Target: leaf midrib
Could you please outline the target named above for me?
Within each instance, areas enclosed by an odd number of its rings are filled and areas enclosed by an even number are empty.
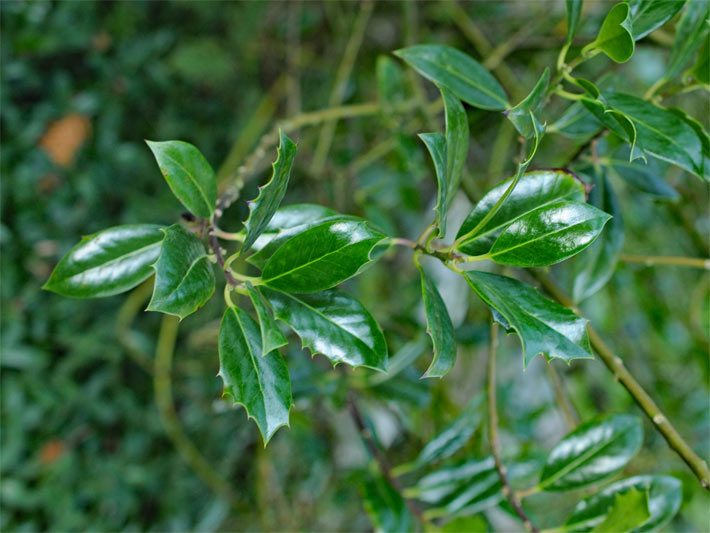
[[[161,301],[166,301],[174,295],[180,288],[186,280],[198,262],[207,257],[206,254],[202,254],[193,260],[185,273],[181,278],[177,285],[174,286],[174,288],[170,289],[166,296]]]
[[[104,263],[90,267],[64,278],[63,281],[68,282],[91,271],[113,265],[117,262],[122,261],[133,256],[144,252],[151,248],[162,245],[162,238],[157,241],[152,243],[110,260]]]
[[[195,176],[184,166],[180,162],[180,161],[170,154],[166,152],[166,157],[173,161],[179,168],[183,170],[188,177],[190,181],[195,187],[197,189],[205,204],[208,212],[212,212],[212,207],[210,203]],[[167,178],[167,173],[165,173],[165,174]]]
[[[249,353],[250,361],[254,370],[261,395],[260,398],[262,407],[264,411],[264,422],[267,426],[266,430],[268,437],[269,430],[267,416],[267,411],[265,399],[265,393],[260,373],[256,363],[252,347],[241,319],[238,312],[236,310],[232,309],[240,328]]]

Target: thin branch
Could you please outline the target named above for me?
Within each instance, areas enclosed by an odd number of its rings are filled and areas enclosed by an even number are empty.
[[[239,284],[233,275],[230,269],[225,266],[225,261],[219,241],[215,233],[213,224],[210,224],[208,232],[209,245],[215,256],[217,262],[221,269],[223,270],[227,283],[233,287]]]
[[[628,263],[638,263],[647,266],[656,266],[660,265],[679,266],[710,270],[710,258],[700,258],[673,256],[649,256],[643,255],[621,254],[620,261]]]
[[[525,512],[520,501],[511,487],[507,478],[506,468],[502,463],[498,433],[498,421],[496,391],[496,355],[498,343],[498,324],[492,320],[490,331],[490,341],[487,366],[487,379],[486,383],[488,410],[489,432],[489,438],[491,451],[502,487],[502,492],[522,522],[526,530],[535,533],[539,532],[538,528],[533,524]]]
[[[614,354],[594,328],[589,324],[588,329],[591,345],[614,377],[623,386],[665,439],[670,447],[688,466],[698,479],[703,488],[710,491],[710,471],[706,462],[697,455],[679,433],[649,395],[626,368],[621,358]],[[549,294],[564,306],[574,308],[574,303],[549,276],[538,271],[529,271],[541,284]]]

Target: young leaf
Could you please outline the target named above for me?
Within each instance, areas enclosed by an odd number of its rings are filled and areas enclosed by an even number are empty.
[[[561,199],[584,201],[584,185],[572,174],[564,170],[547,170],[526,173],[520,179],[517,185],[495,216],[458,246],[458,250],[471,255],[483,255],[489,251],[498,233],[517,218],[539,207]],[[485,194],[468,216],[458,231],[457,238],[464,236],[475,229],[508,188],[512,180],[508,179]]]
[[[334,365],[343,362],[355,367],[362,366],[383,371],[387,368],[387,345],[380,327],[372,316],[357,300],[346,294],[336,290],[332,290],[297,297],[283,292],[263,287],[261,291],[273,307],[275,316],[287,324],[301,339],[304,346],[309,348],[313,355],[322,354],[329,358]]]
[[[427,332],[432,339],[434,355],[432,362],[423,377],[443,377],[449,372],[455,363],[456,355],[456,343],[454,339],[454,328],[446,307],[433,281],[425,272],[421,265],[417,264],[421,278],[421,288],[427,326]]]
[[[402,496],[396,489],[391,486],[387,480],[378,473],[371,476],[362,483],[361,490],[365,509],[373,524],[377,533],[396,533],[414,530],[414,521]]]
[[[208,218],[214,213],[217,196],[217,187],[215,175],[213,169],[198,149],[194,146],[188,143],[180,141],[170,141],[160,142],[146,141],[154,156],[164,177],[173,193],[190,212],[200,217]]]
[[[152,297],[146,310],[157,311],[177,316],[182,319],[191,314],[204,305],[213,294],[215,287],[214,273],[203,244],[197,237],[178,224],[176,224],[164,230],[165,236],[162,243],[159,257],[153,267],[157,273]]]
[[[598,175],[592,171],[590,179],[593,185],[590,195],[590,203],[609,213],[612,217],[601,236],[586,252],[579,256],[576,265],[582,265],[575,277],[573,294],[575,301],[579,302],[589,297],[605,286],[613,274],[623,245],[624,237],[624,230],[622,214],[618,199],[608,179],[605,174]]]
[[[439,86],[449,90],[460,99],[474,107],[490,110],[502,110],[509,106],[506,93],[494,77],[478,62],[466,54],[456,49],[441,45],[418,45],[398,50],[394,54],[401,58],[423,76]]]
[[[251,247],[255,251],[247,258],[248,262],[262,269],[268,259],[287,239],[329,217],[339,215],[336,211],[327,207],[313,204],[294,204],[277,210],[264,230]]]
[[[262,342],[261,353],[266,355],[279,348],[289,343],[283,334],[282,334],[271,313],[258,290],[247,282],[246,287],[254,308],[257,314]]]
[[[566,0],[567,31],[566,44],[571,44],[577,29],[582,11],[582,0]]]
[[[547,89],[549,83],[550,73],[549,68],[546,68],[538,81],[528,96],[515,106],[507,111],[507,117],[513,124],[519,133],[527,138],[531,138],[535,135],[536,127],[531,117],[537,110]]]
[[[445,115],[446,157],[447,197],[449,204],[458,190],[469,146],[469,132],[467,116],[464,108],[459,99],[447,89],[441,87],[440,91],[444,102]]]
[[[121,293],[133,288],[152,275],[153,271],[151,267],[160,253],[160,244],[164,235],[161,227],[156,225],[140,224],[113,227],[85,237],[60,260],[43,288],[64,296],[79,298],[105,297]]]
[[[583,424],[562,439],[549,454],[540,479],[539,486],[548,491],[560,491],[587,486],[610,476],[621,470],[640,449],[643,439],[643,429],[639,418],[626,415],[616,415],[596,421],[591,421]]]
[[[680,11],[686,0],[641,0],[635,5],[635,9],[632,19],[633,35],[635,40],[639,40],[660,27],[667,22]]]
[[[501,233],[493,245],[489,253],[491,259],[500,264],[525,267],[553,265],[575,255],[589,246],[597,237],[606,223],[610,219],[610,215],[586,203],[559,200],[533,210],[519,217]]]
[[[614,494],[614,500],[608,513],[603,521],[591,530],[596,533],[614,533],[632,531],[647,521],[650,516],[648,505],[648,493],[631,487],[627,492]]]
[[[586,329],[586,320],[579,317],[570,310],[543,296],[534,288],[512,278],[479,271],[469,271],[464,273],[465,278],[473,290],[494,312],[495,319],[508,331],[515,331],[520,339],[523,351],[523,361],[524,367],[535,357],[540,354],[549,359],[559,358],[568,362],[574,359],[588,359],[593,358]]]
[[[256,199],[249,203],[249,216],[244,223],[246,230],[246,236],[241,248],[240,253],[246,252],[264,230],[278,208],[286,192],[296,151],[296,145],[290,138],[279,130],[279,144],[276,161],[272,164],[272,177],[264,186],[259,189],[259,193]]]
[[[288,369],[280,354],[275,350],[267,354],[262,354],[262,342],[258,327],[252,318],[244,311],[235,307],[227,307],[221,323],[219,337],[220,376],[224,382],[225,394],[231,396],[235,403],[241,404],[245,407],[248,417],[254,419],[262,435],[265,447],[278,428],[289,425],[289,411],[292,404],[291,387]]]
[[[447,170],[446,166],[447,162],[447,153],[446,138],[440,133],[437,132],[433,133],[425,133],[419,134],[419,138],[423,141],[427,148],[433,161],[437,182],[437,200],[435,208],[435,222],[438,228],[438,234],[441,238],[446,232],[446,216],[448,208],[448,188]]]
[[[609,58],[618,63],[623,63],[629,60],[633,54],[635,45],[632,33],[632,24],[630,7],[627,3],[623,2],[614,6],[609,12],[603,22],[596,39],[585,47],[582,52],[584,54],[597,50],[604,52]]]
[[[705,168],[703,143],[694,128],[672,111],[658,107],[637,97],[621,93],[609,93],[604,96],[610,107],[621,112],[630,118],[636,126],[638,145],[646,152],[658,158],[674,164],[702,178],[707,176],[709,170]]]
[[[707,38],[708,26],[707,21],[710,14],[710,1],[689,1],[677,26],[673,45],[666,70],[663,77],[667,80],[671,80],[678,76],[696,51]]]
[[[355,275],[371,261],[371,253],[378,243],[384,239],[385,235],[374,229],[366,221],[352,217],[333,217],[293,236],[277,249],[265,264],[262,275],[263,282],[271,287],[293,293],[302,293],[315,292],[330,288]]]
[[[613,508],[617,495],[633,490],[647,493],[650,516],[645,522],[636,525],[632,530],[640,532],[661,530],[673,517],[679,510],[682,499],[682,487],[680,481],[670,476],[638,476],[619,481],[610,485],[600,492],[585,499],[578,504],[565,524],[565,531],[587,531],[602,524]]]
[[[395,471],[398,475],[419,469],[451,456],[464,446],[479,426],[482,418],[481,413],[482,396],[475,396],[458,417],[445,427],[443,431],[427,442],[415,460],[396,467]]]

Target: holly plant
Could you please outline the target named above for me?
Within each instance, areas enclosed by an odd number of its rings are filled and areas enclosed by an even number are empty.
[[[227,231],[219,225],[224,212],[238,200],[243,181],[233,177],[220,194],[214,170],[196,147],[183,141],[147,142],[169,187],[188,212],[183,221],[167,227],[138,223],[113,227],[83,238],[57,265],[44,288],[65,296],[90,299],[124,293],[154,276],[153,291],[147,310],[185,318],[201,309],[215,295],[217,270],[224,279],[224,311],[218,337],[219,369],[225,396],[239,404],[258,427],[265,445],[289,419],[294,404],[288,363],[280,352],[296,336],[312,356],[322,355],[335,366],[366,367],[366,382],[382,383],[411,364],[411,354],[402,352],[390,357],[385,335],[369,310],[340,286],[398,248],[412,257],[411,269],[391,272],[391,276],[418,276],[432,357],[422,378],[445,379],[457,360],[455,329],[430,264],[438,262],[465,280],[472,294],[490,309],[491,319],[486,395],[476,396],[451,423],[408,462],[391,468],[370,420],[362,413],[355,392],[343,391],[349,409],[377,465],[361,485],[366,508],[378,530],[393,531],[424,529],[475,530],[479,513],[499,506],[531,531],[538,531],[546,520],[527,500],[532,495],[586,489],[573,512],[563,524],[544,524],[556,531],[647,531],[662,528],[678,511],[682,497],[680,480],[667,475],[637,475],[608,482],[627,465],[644,443],[641,418],[621,413],[582,422],[552,448],[542,462],[503,456],[497,430],[495,354],[500,328],[519,337],[522,370],[537,357],[582,365],[599,357],[706,489],[710,482],[708,469],[629,371],[575,308],[575,304],[597,292],[612,276],[623,242],[622,209],[612,188],[611,175],[653,186],[655,162],[673,165],[704,181],[710,177],[710,139],[700,123],[680,110],[662,106],[659,90],[691,81],[708,86],[707,2],[645,1],[612,5],[594,40],[581,48],[572,46],[581,11],[581,1],[567,0],[567,34],[556,64],[544,70],[526,96],[515,102],[491,72],[466,53],[441,44],[422,44],[394,51],[394,56],[438,88],[445,121],[443,131],[421,132],[417,138],[430,157],[437,188],[430,222],[419,236],[391,236],[373,221],[310,203],[284,203],[298,145],[282,130],[264,140],[259,149],[277,144],[271,175],[248,205],[248,216],[238,231]],[[469,111],[505,114],[521,138],[520,155],[515,172],[484,193],[460,225],[448,217],[459,191],[469,151]],[[635,43],[682,11],[666,73],[643,95],[628,94],[602,80],[592,81],[576,76],[576,67],[601,55],[622,64],[634,54]],[[531,168],[543,137],[574,134],[585,131],[576,154],[561,168]],[[586,258],[574,281],[574,296],[567,296],[543,269],[584,252]],[[382,106],[390,111],[400,105],[386,90],[402,72],[395,59],[386,57],[377,66]],[[491,455],[449,459],[463,448],[485,418]],[[546,108],[554,98],[569,103],[563,114],[550,123]],[[304,126],[296,121],[283,126],[288,131]],[[694,51],[703,46],[694,66]]]

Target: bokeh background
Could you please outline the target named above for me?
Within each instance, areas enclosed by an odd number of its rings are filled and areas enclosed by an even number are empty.
[[[25,2],[6,0],[0,3],[2,224],[0,228],[2,317],[1,322],[0,529],[7,531],[140,530],[369,530],[358,487],[368,459],[342,404],[348,386],[361,386],[363,401],[394,464],[408,460],[481,389],[487,333],[487,309],[444,272],[438,276],[454,318],[461,347],[456,368],[443,382],[418,380],[431,354],[421,328],[417,276],[406,253],[391,253],[349,287],[382,323],[392,354],[406,348],[420,354],[411,367],[383,383],[365,385],[367,372],[339,374],[320,358],[312,360],[293,343],[288,355],[296,401],[289,429],[281,429],[266,450],[244,412],[221,400],[216,343],[221,298],[181,323],[173,366],[154,364],[162,317],[143,311],[151,283],[127,295],[91,301],[69,300],[40,290],[57,259],[82,236],[112,225],[136,222],[174,223],[182,211],[164,182],[143,140],[182,139],[198,146],[224,178],[232,175],[278,120],[335,105],[378,101],[376,59],[408,44],[427,42],[453,45],[486,62],[516,99],[527,92],[545,66],[553,65],[565,31],[563,2],[245,2]],[[608,286],[581,307],[699,453],[709,455],[708,392],[708,276],[700,270],[620,264]],[[392,235],[415,237],[430,220],[434,179],[415,132],[441,128],[442,118],[422,105],[403,115],[385,113],[337,122],[331,134],[321,124],[292,132],[300,147],[286,203],[317,202],[373,219]],[[649,194],[615,178],[625,217],[627,253],[708,257],[708,190],[694,177],[660,166],[665,181],[672,189]],[[523,372],[518,341],[508,336],[501,349],[499,401],[505,454],[538,458],[567,431],[541,360]],[[462,194],[454,209],[460,221],[475,198],[512,171],[518,146],[511,126],[498,114],[469,109],[472,142]],[[708,531],[708,498],[647,422],[644,448],[625,473],[672,473],[684,481],[684,506],[669,531]],[[557,366],[575,405],[585,419],[600,413],[639,411],[598,361]],[[674,22],[642,41],[632,61],[619,67],[600,57],[583,66],[590,80],[605,72],[627,92],[641,93],[662,74]],[[553,167],[574,152],[578,139],[550,134],[533,166]],[[437,101],[434,87],[402,69],[403,100]],[[587,3],[577,42],[590,42],[609,4]],[[540,522],[554,525],[576,501],[542,496]],[[668,98],[708,124],[708,99],[702,92]],[[223,225],[235,231],[245,212],[243,198],[227,213]],[[486,441],[480,429],[465,449],[469,454],[486,453]],[[268,172],[255,172],[242,196],[249,199]],[[554,271],[559,280],[570,284],[576,267],[573,262]],[[557,102],[546,120],[553,121],[562,109]]]

